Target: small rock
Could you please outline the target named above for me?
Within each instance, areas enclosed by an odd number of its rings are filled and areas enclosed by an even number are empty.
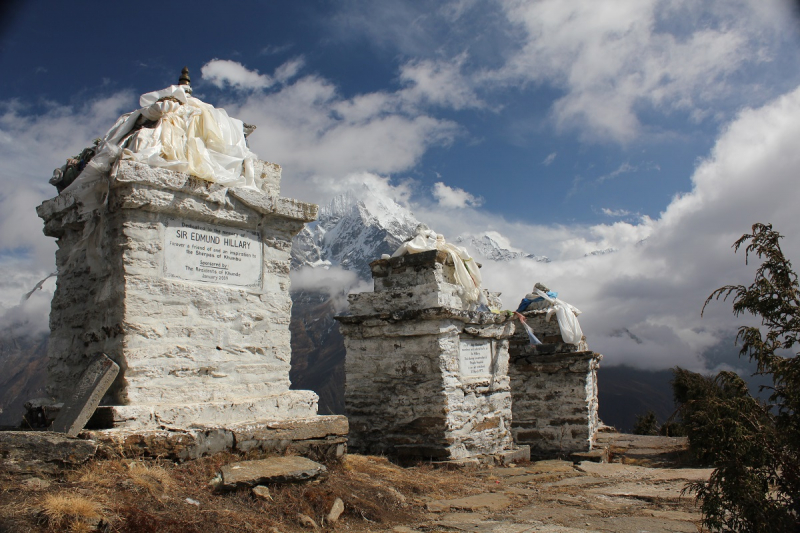
[[[267,459],[232,463],[222,467],[219,474],[211,483],[217,490],[232,490],[270,483],[298,482],[311,480],[319,476],[328,474],[325,466],[303,457],[273,457]]]
[[[337,497],[334,502],[329,513],[326,518],[326,521],[331,524],[335,524],[338,520],[344,510],[344,504],[342,500]]]
[[[393,533],[414,533],[414,530],[406,526],[395,526],[392,530]]]
[[[198,501],[187,497],[185,500],[185,501],[187,504],[194,505],[198,507],[200,506],[200,502]]]
[[[314,520],[310,517],[301,513],[297,513],[297,519],[300,525],[305,528],[310,529],[317,530],[318,526]]]
[[[395,499],[401,506],[405,506],[406,504],[406,499],[404,495],[397,490],[392,487],[388,487],[387,490]]]
[[[49,481],[36,477],[32,477],[21,482],[21,484],[27,489],[32,491],[36,491],[43,490],[49,488],[51,484]]]
[[[261,485],[252,488],[252,493],[257,497],[261,499],[268,500],[272,501],[272,498],[268,487]]]

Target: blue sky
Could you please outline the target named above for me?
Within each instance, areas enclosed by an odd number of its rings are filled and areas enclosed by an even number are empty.
[[[681,352],[686,366],[703,367],[703,354],[728,336],[734,323],[721,311],[700,322],[698,311],[704,297],[723,282],[746,281],[749,272],[728,246],[755,221],[770,221],[791,238],[786,250],[796,251],[800,225],[793,168],[800,103],[800,32],[792,4],[781,1],[482,1],[194,2],[184,7],[141,7],[105,2],[70,3],[31,0],[4,12],[0,43],[0,184],[0,261],[11,274],[0,285],[4,316],[39,316],[49,305],[47,288],[24,308],[17,305],[26,288],[52,269],[53,242],[43,236],[33,208],[56,191],[46,183],[53,169],[108,129],[118,115],[136,108],[139,94],[174,84],[184,64],[190,67],[195,95],[260,128],[249,139],[259,157],[284,165],[284,194],[319,203],[352,184],[366,184],[401,203],[450,239],[461,233],[500,232],[513,247],[554,259],[551,266],[524,263],[488,267],[483,279],[513,296],[540,279],[562,286],[561,295],[585,310],[585,330],[606,353],[624,353],[617,362],[647,361],[644,366],[667,366],[665,353]],[[612,247],[619,253],[586,260],[585,254]]]

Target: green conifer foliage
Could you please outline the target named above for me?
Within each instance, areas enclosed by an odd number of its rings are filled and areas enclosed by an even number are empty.
[[[693,451],[700,461],[715,467],[709,482],[691,484],[687,489],[696,493],[702,508],[704,525],[713,531],[758,532],[800,532],[800,358],[795,350],[800,334],[800,305],[797,276],[780,247],[781,235],[768,224],[757,223],[752,228],[752,234],[744,234],[733,246],[736,251],[745,244],[746,261],[755,255],[762,261],[751,286],[729,285],[715,290],[705,302],[703,309],[713,300],[732,298],[734,315],[749,314],[761,319],[761,326],[743,326],[738,329],[737,341],[742,347],[740,353],[757,362],[757,373],[771,376],[773,383],[768,404],[751,397],[744,381],[733,372],[722,372],[713,379],[676,368],[673,390]]]

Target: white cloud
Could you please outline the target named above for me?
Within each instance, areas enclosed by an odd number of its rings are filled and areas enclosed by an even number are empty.
[[[702,319],[699,312],[707,295],[723,284],[750,284],[755,265],[746,266],[743,254],[734,255],[730,245],[755,222],[770,222],[787,237],[782,242],[783,250],[796,265],[800,260],[800,188],[796,187],[800,156],[795,141],[800,137],[800,88],[758,109],[745,109],[724,129],[711,152],[694,173],[692,192],[675,197],[658,219],[641,218],[637,223],[620,222],[590,226],[535,226],[510,222],[479,210],[468,208],[445,216],[434,209],[416,209],[417,217],[449,236],[489,227],[505,235],[519,249],[557,259],[549,264],[520,259],[510,263],[484,262],[484,281],[486,288],[503,291],[505,307],[513,307],[537,280],[558,291],[561,297],[584,311],[580,318],[591,348],[605,354],[605,365],[625,363],[646,368],[667,368],[679,365],[699,370],[709,367],[701,354],[729,340],[734,329],[748,317],[732,317],[729,301],[711,304]],[[583,257],[587,252],[616,248],[617,253]],[[634,341],[625,331],[632,333],[640,342]],[[737,365],[735,358],[727,363]]]
[[[365,37],[374,46],[390,49],[403,63],[400,80],[411,83],[408,100],[460,109],[481,107],[497,110],[507,89],[525,94],[544,86],[561,94],[550,104],[550,117],[558,129],[576,131],[584,141],[627,144],[649,135],[653,137],[671,133],[662,118],[677,115],[683,121],[725,121],[743,105],[761,105],[800,79],[791,67],[781,67],[777,58],[797,56],[796,20],[790,3],[783,0],[680,1],[640,0],[560,0],[484,2],[452,0],[432,10],[414,1],[379,3],[355,0],[345,3],[329,23],[333,35],[348,40]]]
[[[450,187],[441,182],[436,182],[433,188],[432,192],[437,201],[439,206],[446,209],[457,209],[464,208],[468,206],[475,207],[482,205],[482,198],[475,196],[462,189],[455,187]]]
[[[542,162],[543,166],[548,166],[553,163],[556,158],[557,154],[556,152],[551,152]]]
[[[400,79],[410,87],[401,93],[401,97],[411,103],[419,102],[448,107],[455,109],[474,108],[483,108],[487,105],[477,97],[470,82],[461,72],[461,67],[467,57],[465,53],[455,58],[446,60],[417,60],[409,61],[401,67]]]
[[[284,63],[275,70],[275,79],[280,83],[284,84],[296,76],[305,65],[305,61],[303,57],[298,57]]]
[[[299,291],[322,292],[331,297],[335,309],[338,313],[347,309],[347,294],[367,291],[372,289],[372,284],[359,279],[357,274],[352,271],[345,270],[337,266],[325,267],[306,267],[290,272],[291,291]]]
[[[561,2],[557,0],[530,2],[520,0],[501,3],[509,23],[523,35],[516,50],[505,63],[484,73],[484,82],[516,84],[545,82],[563,90],[564,94],[552,107],[554,121],[562,128],[577,128],[587,140],[629,142],[642,132],[640,110],[651,109],[663,113],[682,111],[701,117],[710,109],[733,95],[728,79],[744,66],[765,62],[790,30],[785,22],[778,22],[781,13],[786,19],[792,18],[787,8],[776,1],[767,2],[770,8],[760,7],[753,2],[733,2],[724,9],[712,2],[668,3],[649,0]],[[762,98],[770,94],[761,86]]]
[[[263,89],[271,87],[275,82],[273,78],[265,74],[260,74],[256,71],[249,70],[239,63],[231,60],[225,60],[215,59],[202,66],[201,71],[203,79],[207,80],[219,88],[223,88],[228,85],[236,89],[244,90]]]
[[[601,210],[604,215],[612,217],[624,217],[633,214],[629,211],[624,209],[615,209],[617,210],[606,208],[602,208]]]
[[[409,109],[401,94],[404,88],[394,93],[382,92],[366,93],[350,98],[343,98],[331,82],[318,76],[309,75],[299,78],[275,91],[251,93],[246,99],[222,103],[229,114],[260,127],[249,139],[251,149],[264,160],[280,162],[290,179],[285,180],[284,194],[312,201],[323,201],[332,180],[359,173],[390,174],[410,170],[430,147],[450,144],[461,130],[454,122],[435,118],[415,109]]]

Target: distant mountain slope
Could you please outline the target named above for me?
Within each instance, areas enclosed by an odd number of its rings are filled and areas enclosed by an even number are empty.
[[[505,243],[505,238],[497,232],[485,232],[478,235],[472,235],[464,234],[455,238],[454,243],[464,247],[475,257],[493,261],[509,261],[520,258],[525,258],[534,260],[540,262],[551,262],[546,256],[536,256],[530,253],[514,249]]]
[[[638,415],[645,414],[649,409],[654,411],[659,423],[663,423],[675,411],[670,381],[673,376],[672,370],[650,371],[624,366],[604,367],[602,362],[598,375],[599,416],[604,423],[614,427],[623,432],[630,432]]]
[[[26,401],[36,398],[45,396],[45,389],[48,334],[29,336],[18,336],[0,337],[0,402],[0,426],[18,426],[21,421],[24,410],[23,405]]]
[[[320,208],[317,222],[309,224],[293,241],[292,258],[292,268],[336,266],[355,272],[364,280],[371,279],[369,263],[385,253],[392,254],[401,243],[411,237],[419,223],[411,213],[395,202],[366,190],[358,197],[351,191],[335,197],[329,204]]]

